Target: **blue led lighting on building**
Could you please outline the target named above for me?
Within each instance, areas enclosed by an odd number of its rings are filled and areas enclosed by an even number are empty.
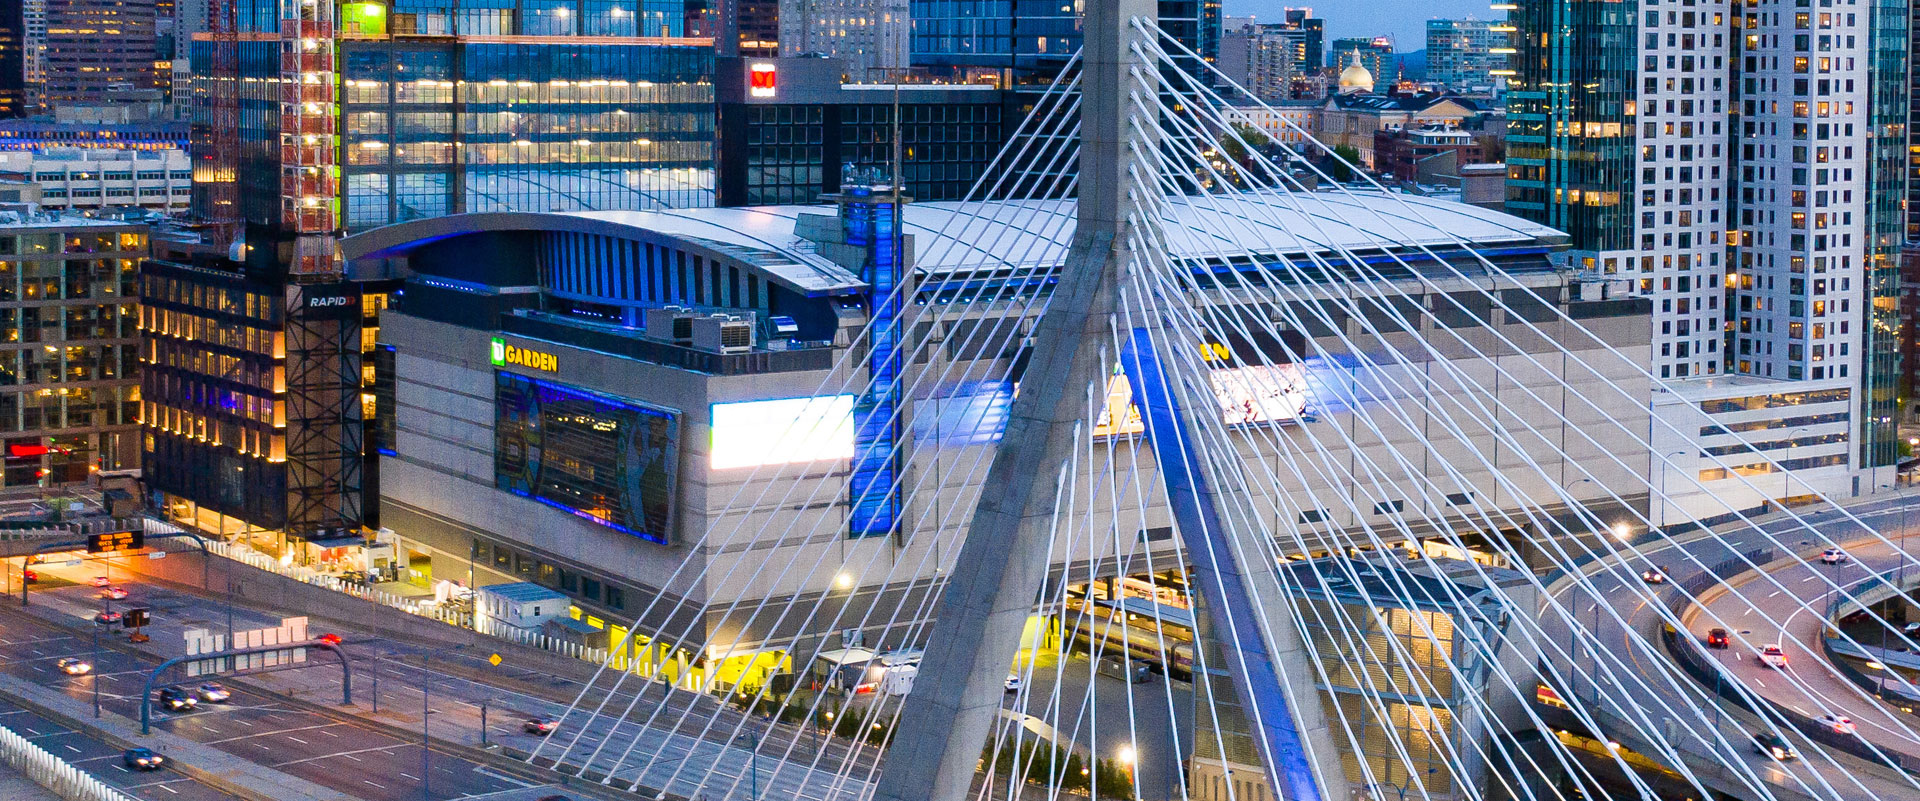
[[[897,236],[900,198],[887,186],[885,194],[876,194],[877,187],[852,186],[843,194],[843,231],[847,245],[865,248],[868,255],[862,279],[869,284],[870,320],[867,331],[867,363],[873,386],[855,404],[855,450],[849,485],[850,498],[849,535],[854,538],[891,535],[900,520],[899,493],[893,488],[900,474],[901,425],[897,417],[900,371],[902,366],[900,316],[904,298],[899,289],[904,271]]]

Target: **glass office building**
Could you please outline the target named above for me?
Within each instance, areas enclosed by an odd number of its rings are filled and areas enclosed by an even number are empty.
[[[1634,186],[1635,17],[1620,4],[1595,0],[1525,3],[1511,13],[1512,24],[1521,31],[1582,30],[1583,36],[1537,36],[1545,45],[1527,46],[1512,64],[1515,74],[1509,77],[1507,152],[1508,175],[1506,208],[1509,212],[1569,232],[1577,249],[1600,251],[1624,249],[1633,245],[1634,196],[1623,188]]]
[[[118,470],[137,464],[138,402],[136,269],[147,248],[146,227],[71,217],[49,216],[0,226],[0,448],[4,448],[4,471],[0,471],[0,488],[85,482],[94,469]]]
[[[351,230],[459,212],[641,209],[711,205],[713,118],[710,46],[683,44],[538,43],[532,44],[423,43],[394,46],[349,41],[343,48],[343,164],[346,227]]]
[[[909,55],[914,66],[944,71],[1000,70],[1010,85],[1047,83],[1081,46],[1081,23],[1076,4],[1049,0],[913,0],[911,4],[912,33]],[[1160,0],[1160,26],[1182,44],[1210,62],[1218,59],[1222,20],[1218,0]],[[1198,64],[1189,69],[1198,74]]]
[[[711,205],[714,126],[711,43],[689,36],[687,3],[655,0],[534,0],[522,3],[473,0],[468,2],[342,3],[338,38],[341,224],[350,232],[402,221],[466,212],[644,209]],[[278,30],[272,3],[241,3],[237,52],[239,133],[225,154],[213,131],[212,86],[230,77],[215,73],[195,86],[201,94],[194,133],[200,188],[195,207],[213,218],[214,184],[231,173],[244,221],[274,227],[280,214],[279,43],[254,36]],[[196,37],[194,63],[217,73],[213,34]]]

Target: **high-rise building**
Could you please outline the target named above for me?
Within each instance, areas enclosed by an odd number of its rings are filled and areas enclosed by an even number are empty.
[[[686,0],[623,0],[601,4],[532,0],[512,9],[479,2],[420,6],[371,2],[269,3],[256,0],[210,0],[208,32],[194,36],[194,211],[212,224],[214,245],[150,261],[143,280],[168,311],[145,334],[159,363],[146,377],[149,479],[178,517],[219,532],[255,531],[297,555],[310,543],[356,534],[378,521],[377,427],[391,352],[376,342],[385,285],[352,279],[339,254],[338,237],[353,230],[464,212],[644,209],[712,204],[713,60],[711,6]]]
[[[912,37],[910,58],[914,66],[940,72],[989,71],[998,73],[1003,81],[1015,87],[1047,84],[1081,46],[1080,16],[1074,3],[1021,0],[911,0]],[[1160,27],[1207,62],[1219,62],[1223,18],[1218,0],[1165,0],[1159,3]],[[1189,71],[1200,74],[1198,65],[1189,65]]]
[[[1018,120],[1008,120],[1003,90],[984,84],[907,84],[896,87],[841,82],[844,67],[838,59],[800,58],[763,59],[721,58],[717,66],[719,154],[715,161],[718,206],[805,204],[841,190],[853,170],[876,168],[889,175],[897,154],[902,187],[917,200],[963,200],[983,176]],[[892,148],[897,110],[902,147]]]
[[[283,167],[313,166],[316,173],[300,212],[332,217],[309,227],[316,231],[355,230],[421,217],[495,210],[607,210],[710,205],[713,128],[712,49],[707,40],[685,37],[683,0],[630,0],[581,12],[575,3],[546,2],[515,12],[472,6],[385,9],[377,4],[343,3],[333,67],[340,75],[338,94],[319,104],[289,103],[271,88],[281,77],[280,41],[256,35],[283,29],[270,4],[240,21],[239,41],[221,43],[219,33],[197,35],[193,65],[208,86],[194,126],[200,214],[274,229],[289,221]],[[340,126],[300,136],[340,136],[339,151],[309,154],[338,164],[287,164],[282,111],[326,106],[311,124]],[[226,63],[239,82],[224,76],[216,44],[234,49]],[[337,184],[323,173],[337,168]]]
[[[1509,90],[1509,210],[1571,233],[1576,267],[1628,282],[1653,302],[1653,371],[1664,379],[1729,374],[1790,381],[1841,380],[1852,387],[1855,468],[1885,465],[1891,454],[1898,243],[1902,240],[1905,162],[1903,130],[1908,103],[1904,53],[1908,37],[1904,6],[1885,0],[1847,6],[1801,6],[1784,0],[1649,7],[1634,15],[1600,0],[1534,0],[1517,4],[1510,16],[1517,48]],[[1580,30],[1584,47],[1566,48],[1545,31]],[[1826,455],[1796,452],[1787,467]],[[1807,445],[1789,437],[1780,448]]]
[[[1462,91],[1494,85],[1496,71],[1504,68],[1511,50],[1507,34],[1512,28],[1504,23],[1470,19],[1429,19],[1426,30],[1426,79]]]
[[[28,53],[25,0],[0,0],[0,117],[16,117],[27,113],[28,94],[27,75],[29,59],[38,57]]]
[[[773,57],[779,55],[780,27],[780,0],[725,0],[721,16],[721,30],[715,44],[720,56]]]
[[[146,226],[59,215],[27,215],[10,210],[0,215],[0,328],[0,438],[5,457],[0,486],[13,487],[84,482],[92,470],[124,469],[138,465],[139,386],[136,276],[139,260],[147,254]]]
[[[1393,41],[1385,37],[1366,38],[1343,38],[1334,40],[1329,51],[1329,66],[1337,71],[1351,65],[1357,52],[1359,63],[1369,71],[1381,85],[1391,85],[1394,81],[1396,73]]]
[[[1317,73],[1320,68],[1314,58],[1318,49],[1318,28],[1308,29],[1295,22],[1261,24],[1249,18],[1238,18],[1231,21],[1222,37],[1218,64],[1221,72],[1242,85],[1255,97],[1268,103],[1291,99],[1294,79]]]
[[[780,0],[777,23],[780,54],[786,56],[818,55],[843,59],[850,79],[857,81],[882,78],[876,71],[901,70],[909,65],[909,41],[912,29],[908,0]]]
[[[1306,37],[1304,58],[1306,68],[1304,72],[1311,73],[1320,71],[1325,65],[1325,57],[1324,20],[1313,16],[1313,9],[1305,7],[1289,7],[1284,10],[1284,24],[1291,29],[1305,31]]]
[[[159,61],[157,30],[157,6],[155,0],[44,0],[46,27],[44,55],[45,103],[102,101],[135,92],[162,88],[155,63]]]

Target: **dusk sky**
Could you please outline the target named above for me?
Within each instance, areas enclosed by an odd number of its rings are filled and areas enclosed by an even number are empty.
[[[1225,0],[1224,8],[1227,15],[1240,16],[1251,14],[1264,21],[1280,21],[1285,7],[1306,5],[1313,8],[1318,16],[1326,20],[1326,35],[1329,42],[1334,38],[1386,35],[1395,37],[1397,51],[1415,51],[1425,47],[1425,21],[1430,18],[1465,18],[1489,19],[1504,15],[1490,11],[1488,0],[1320,0]]]

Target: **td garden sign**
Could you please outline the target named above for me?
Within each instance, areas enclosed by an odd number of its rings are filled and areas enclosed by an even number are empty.
[[[515,346],[507,343],[501,338],[496,337],[491,340],[491,363],[497,367],[514,366],[547,373],[557,372],[557,357],[553,354]]]

